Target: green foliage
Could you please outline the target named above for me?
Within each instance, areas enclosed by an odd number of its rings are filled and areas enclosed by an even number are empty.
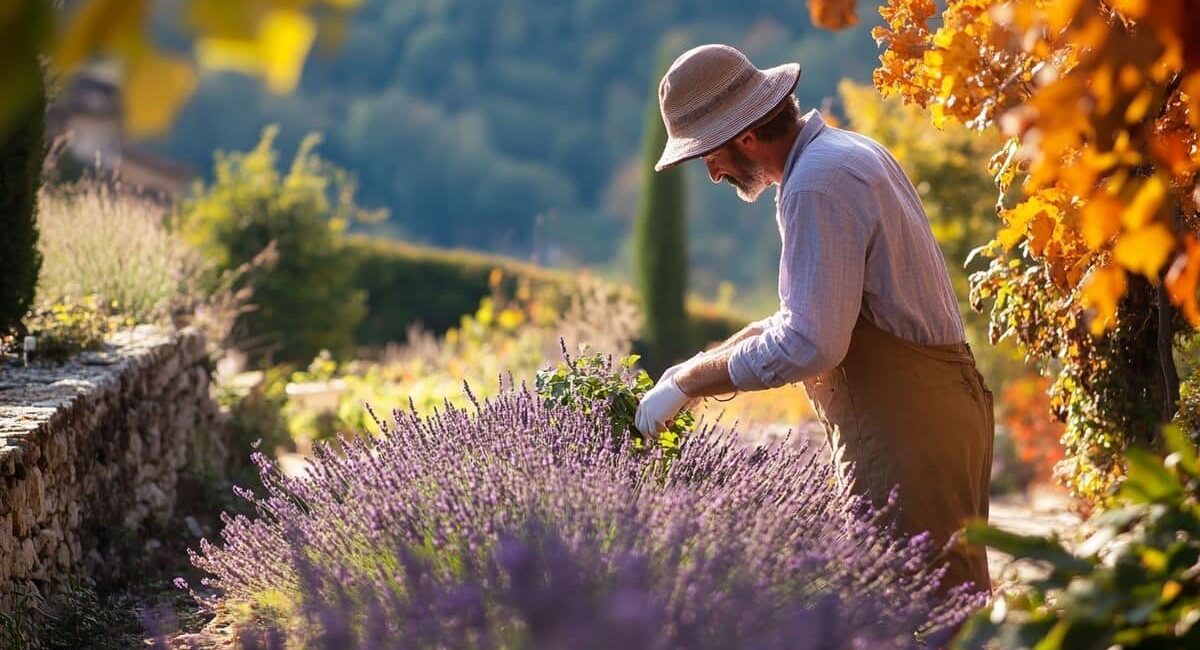
[[[633,421],[641,398],[655,384],[646,371],[633,369],[640,357],[633,355],[623,358],[615,368],[611,358],[601,354],[589,354],[573,360],[563,347],[563,361],[555,367],[538,370],[535,383],[536,393],[547,402],[589,412],[589,405],[598,402],[607,404],[609,418],[612,424],[613,445],[620,447],[628,440],[633,440],[633,449],[646,449],[644,434],[636,429]],[[678,455],[682,436],[694,428],[695,422],[692,412],[685,410],[680,412],[659,437],[658,443],[671,458]]]
[[[1131,278],[1130,289],[1121,300],[1120,313],[1148,314],[1152,317],[1118,320],[1115,328],[1096,336],[1077,318],[1068,293],[1042,277],[1045,268],[1022,257],[1013,259],[997,258],[988,268],[972,276],[971,302],[981,310],[990,299],[991,337],[1012,339],[1055,380],[1050,390],[1052,409],[1066,425],[1062,440],[1066,457],[1056,466],[1055,475],[1078,496],[1099,503],[1109,498],[1123,473],[1123,451],[1127,446],[1152,443],[1159,425],[1162,376],[1157,357],[1157,311],[1153,287],[1143,280]]]
[[[11,611],[0,612],[0,647],[12,650],[76,650],[82,648],[97,650],[119,650],[144,641],[144,627],[138,619],[132,603],[117,597],[99,595],[95,589],[85,585],[76,578],[72,578],[47,600],[36,593],[20,592]]]
[[[491,277],[498,269],[501,276],[501,290],[511,296],[523,282],[534,289],[548,288],[564,295],[572,279],[568,274],[547,269],[508,258],[462,250],[450,250],[419,246],[402,242],[355,235],[346,238],[346,255],[357,261],[353,285],[365,292],[368,316],[359,323],[354,338],[359,345],[378,346],[403,339],[408,328],[417,324],[430,331],[441,333],[459,324],[462,315],[473,313],[482,299],[492,294]]]
[[[5,128],[0,129],[0,234],[0,309],[0,336],[19,327],[22,318],[33,304],[41,261],[38,249],[37,198],[44,155],[44,123],[45,97],[41,70],[37,51],[20,51],[17,57],[4,59],[4,71],[0,74],[10,79],[14,77],[36,87],[30,102],[22,102],[18,116],[11,121],[0,119]],[[40,12],[43,3],[23,3],[16,11],[26,14]],[[16,92],[10,86],[8,92]]]
[[[482,300],[491,294],[490,278],[499,269],[501,290],[511,296],[523,284],[535,292],[546,291],[554,308],[561,310],[579,289],[579,275],[525,263],[509,258],[463,250],[449,250],[353,235],[346,238],[346,255],[357,261],[354,286],[365,291],[368,315],[360,323],[355,334],[355,343],[366,346],[379,346],[402,340],[409,327],[419,324],[429,331],[440,333],[458,325],[463,314],[473,313]],[[687,305],[689,327],[699,343],[723,340],[750,321],[745,316],[693,298]],[[632,299],[635,294],[627,286],[612,284],[605,291],[615,296]]]
[[[1093,533],[1074,554],[1052,539],[1014,535],[981,524],[968,527],[968,538],[1019,557],[1039,561],[1049,570],[1048,575],[1001,599],[973,619],[958,641],[964,648],[1035,648],[1049,650],[1061,648],[1183,648],[1200,646],[1200,486],[1200,463],[1195,446],[1178,427],[1168,427],[1164,433],[1169,453],[1164,460],[1138,447],[1127,451],[1128,474],[1116,497],[1117,507],[1092,520]]]
[[[36,358],[60,362],[78,352],[97,349],[102,346],[106,337],[124,327],[132,326],[135,322],[128,317],[119,316],[121,309],[117,303],[104,301],[95,295],[88,295],[81,299],[37,305],[27,316],[25,326],[30,333],[36,337]]]
[[[40,248],[44,261],[37,292],[42,301],[70,300],[72,296],[95,295],[137,322],[165,322],[175,311],[205,300],[200,294],[200,283],[207,270],[204,260],[178,234],[167,227],[165,210],[160,204],[94,181],[83,181],[44,188],[40,197]]]
[[[97,650],[117,650],[128,647],[128,643],[141,641],[144,630],[129,602],[121,602],[111,597],[102,597],[93,589],[84,585],[73,579],[58,593],[50,599],[45,618],[39,625],[39,650],[72,650],[85,647]]]
[[[278,129],[266,128],[258,145],[250,152],[216,155],[215,181],[185,203],[178,218],[180,231],[214,264],[217,272],[227,272],[249,262],[271,244],[279,255],[276,265],[250,274],[256,308],[239,318],[237,345],[250,353],[252,360],[306,361],[325,348],[340,356],[351,348],[353,331],[365,313],[363,294],[352,287],[354,260],[345,252],[341,236],[350,220],[360,213],[353,200],[353,186],[343,173],[320,160],[313,152],[318,137],[310,135],[300,146],[287,172],[277,171],[274,143]]]
[[[239,450],[248,450],[260,447],[270,454],[279,449],[294,450],[296,446],[292,438],[285,412],[288,400],[286,388],[292,369],[287,366],[276,366],[262,371],[260,379],[247,385],[239,385],[236,379],[217,383],[217,401],[229,413],[229,423]]]
[[[685,309],[685,299],[687,287],[687,254],[684,215],[684,171],[678,167],[655,173],[654,167],[667,141],[667,133],[659,110],[657,92],[651,92],[646,107],[643,133],[642,168],[642,187],[633,230],[633,243],[637,284],[645,317],[643,336],[648,366],[656,374],[686,355],[692,346]],[[673,38],[662,49],[665,63],[659,66],[660,74],[654,76],[654,89],[661,73],[665,72],[679,45]]]
[[[463,409],[470,406],[471,397],[462,390],[466,382],[478,399],[487,399],[502,390],[497,379],[511,376],[514,383],[533,379],[535,373],[545,362],[546,350],[563,325],[560,313],[531,294],[525,299],[505,299],[498,277],[493,284],[494,295],[483,298],[473,312],[460,316],[459,325],[438,338],[425,331],[412,331],[406,346],[389,348],[382,362],[356,361],[340,365],[328,356],[318,355],[305,371],[289,373],[288,382],[325,382],[323,389],[340,391],[335,408],[328,410],[314,408],[293,396],[282,409],[291,437],[299,443],[331,440],[338,432],[355,435],[376,430],[366,404],[385,412],[392,408],[413,408],[424,417],[449,404]],[[608,325],[617,329],[623,325],[615,320]],[[625,328],[632,337],[633,326],[624,323]]]
[[[386,230],[397,238],[445,247],[462,246],[551,263],[610,264],[627,240],[634,210],[642,115],[657,62],[656,46],[669,30],[688,34],[680,49],[708,42],[737,43],[764,67],[791,61],[807,62],[799,92],[803,107],[819,106],[845,75],[868,83],[878,55],[865,18],[862,26],[838,33],[812,28],[806,3],[752,0],[736,3],[522,0],[408,2],[365,0],[349,21],[345,42],[330,57],[311,56],[299,88],[287,97],[267,94],[256,81],[233,75],[206,75],[161,149],[198,166],[207,166],[213,149],[238,150],[249,147],[264,122],[283,125],[281,146],[290,149],[304,132],[319,131],[328,137],[322,153],[360,178],[363,203],[394,208]],[[722,280],[736,284],[740,308],[761,288],[771,303],[778,236],[769,219],[769,201],[743,205],[726,186],[716,187],[703,178],[703,170],[693,164],[686,172],[697,180],[688,184],[689,252],[712,265],[690,269],[692,289],[711,297]],[[158,12],[170,16],[177,4],[167,2]],[[169,18],[159,23],[164,33],[172,29]],[[612,264],[624,274],[628,265]]]

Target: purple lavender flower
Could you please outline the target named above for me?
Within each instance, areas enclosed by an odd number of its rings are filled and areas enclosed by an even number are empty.
[[[226,597],[256,603],[264,612],[284,601],[299,607],[309,638],[323,639],[324,647],[465,647],[794,648],[919,646],[923,638],[936,646],[980,603],[982,597],[958,590],[945,600],[937,595],[941,572],[931,567],[937,551],[928,537],[895,538],[888,508],[874,510],[813,453],[784,446],[750,451],[705,427],[695,432],[663,473],[653,451],[637,455],[613,446],[605,409],[566,409],[519,390],[479,404],[473,413],[449,407],[426,420],[411,412],[394,412],[394,423],[379,438],[340,439],[336,447],[319,447],[305,477],[285,478],[266,458],[259,459],[266,494],[255,498],[257,517],[226,517],[220,545],[203,540],[192,561],[211,574]]]

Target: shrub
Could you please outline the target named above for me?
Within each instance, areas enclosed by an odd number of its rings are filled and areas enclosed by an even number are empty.
[[[256,614],[275,621],[293,638],[310,638],[322,630],[337,637],[325,647],[354,647],[345,635],[364,631],[372,639],[431,639],[417,646],[460,647],[461,633],[478,640],[478,648],[508,645],[567,628],[583,610],[601,606],[598,624],[613,629],[626,619],[644,647],[736,647],[782,638],[801,611],[818,616],[838,635],[887,638],[886,647],[917,645],[917,635],[937,644],[979,599],[957,591],[945,602],[937,596],[941,570],[931,567],[936,550],[926,535],[903,540],[890,535],[889,512],[872,510],[822,459],[788,446],[748,450],[703,428],[693,433],[664,473],[650,471],[667,450],[631,455],[629,440],[614,439],[605,401],[569,409],[517,390],[462,410],[448,406],[430,419],[397,410],[390,424],[380,421],[382,436],[344,441],[339,452],[319,444],[305,478],[287,478],[259,454],[265,495],[244,493],[260,515],[228,517],[219,546],[205,540],[192,558],[227,601],[251,603]],[[312,603],[333,603],[334,616],[318,616],[318,630],[298,622]],[[819,615],[830,600],[840,603],[836,621]]]
[[[657,376],[670,365],[684,357],[692,343],[685,311],[687,280],[687,247],[684,216],[684,175],[680,166],[657,173],[654,167],[668,139],[658,103],[658,77],[665,72],[679,45],[676,39],[668,39],[662,48],[662,55],[644,113],[642,164],[642,189],[633,226],[633,244],[637,282],[644,312],[646,316],[643,335],[650,371]]]
[[[61,362],[77,352],[99,349],[107,336],[124,327],[129,327],[134,324],[131,320],[115,314],[115,304],[106,302],[92,294],[79,299],[50,304],[40,303],[28,314],[25,323],[26,329],[37,338],[35,354],[37,358]]]
[[[342,234],[348,222],[360,213],[345,175],[314,156],[316,136],[307,137],[284,175],[277,170],[274,143],[277,128],[267,128],[257,146],[249,153],[217,154],[214,183],[186,202],[178,217],[180,231],[214,264],[218,272],[233,270],[251,261],[273,242],[278,255],[276,264],[250,275],[256,309],[243,314],[238,322],[238,346],[249,352],[253,362],[270,359],[305,363],[324,348],[339,356],[351,347],[353,330],[364,314],[363,294],[351,287],[354,263],[342,248]]]
[[[449,250],[353,235],[346,238],[347,255],[357,261],[354,286],[365,291],[368,315],[359,323],[355,333],[356,344],[367,346],[380,346],[403,340],[408,329],[416,323],[437,334],[458,325],[462,314],[471,313],[493,290],[489,282],[493,271],[499,268],[502,278],[502,290],[512,296],[520,286],[527,286],[534,292],[545,290],[559,294],[555,307],[562,310],[579,290],[579,274],[536,266],[505,257],[463,250]],[[687,317],[698,344],[723,340],[746,325],[749,318],[693,298],[687,302]],[[593,280],[589,283],[602,285],[605,293],[631,301],[636,301],[636,294],[630,287]],[[429,290],[413,291],[411,287],[425,287]]]
[[[351,235],[347,240],[347,254],[356,261],[355,286],[365,291],[368,314],[358,326],[355,336],[357,344],[378,346],[402,340],[409,327],[418,324],[430,331],[440,333],[458,325],[462,315],[474,312],[481,300],[494,293],[490,280],[494,271],[499,270],[502,278],[501,290],[513,296],[521,283],[535,290],[549,287],[562,293],[570,281],[565,274],[502,257],[467,251],[423,247],[396,241]],[[424,290],[410,290],[421,286]]]
[[[40,249],[45,262],[39,281],[39,294],[47,301],[62,300],[87,295],[101,296],[116,312],[140,322],[164,322],[199,289],[198,284],[207,267],[203,259],[176,233],[170,231],[165,224],[166,212],[162,205],[97,182],[80,182],[45,188],[40,195],[41,230]]]
[[[293,373],[292,382],[336,379],[342,390],[335,413],[318,413],[292,402],[286,408],[290,428],[298,441],[330,439],[337,432],[359,433],[373,428],[364,403],[408,403],[424,416],[448,402],[463,407],[470,405],[462,391],[463,381],[470,383],[481,398],[497,394],[505,383],[533,382],[537,370],[559,357],[560,341],[573,350],[585,339],[598,342],[594,349],[620,357],[628,353],[639,325],[635,305],[594,282],[583,280],[562,314],[553,304],[561,302],[559,294],[545,286],[535,293],[525,281],[518,285],[515,298],[505,296],[503,274],[494,268],[489,281],[493,293],[481,301],[473,313],[461,316],[459,324],[440,338],[414,327],[405,346],[389,346],[380,362],[358,361],[340,365],[319,355],[307,372]]]
[[[1023,586],[971,620],[959,644],[967,648],[1200,648],[1200,460],[1193,444],[1178,428],[1169,427],[1164,435],[1171,453],[1163,460],[1137,448],[1127,450],[1128,474],[1116,497],[1116,507],[1092,520],[1093,533],[1073,554],[1054,539],[1015,535],[981,525],[968,528],[968,537],[1015,556],[1044,563],[1049,575]]]
[[[44,154],[44,122],[45,100],[41,69],[37,51],[24,52],[18,46],[14,60],[5,58],[6,78],[11,82],[25,82],[30,85],[29,102],[13,102],[21,107],[15,114],[0,111],[0,234],[0,309],[0,336],[16,329],[33,303],[41,260],[38,249],[37,200]],[[31,29],[45,9],[40,3],[24,3],[6,18]],[[21,93],[10,86],[9,92]]]

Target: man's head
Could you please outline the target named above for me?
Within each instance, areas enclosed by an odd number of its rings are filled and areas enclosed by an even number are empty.
[[[781,143],[797,126],[799,115],[793,92],[801,71],[798,64],[788,64],[760,71],[739,51],[726,45],[705,45],[690,50],[679,57],[663,77],[659,87],[660,110],[670,138],[656,167],[659,171],[693,158],[703,157],[714,182],[728,180],[745,200],[752,201],[774,180]]]
[[[798,127],[800,118],[798,104],[794,95],[789,95],[765,117],[732,138],[717,149],[701,157],[707,168],[711,180],[715,183],[726,181],[736,188],[738,196],[745,201],[752,202],[777,179],[772,175],[770,162],[780,159],[781,144],[789,134],[793,134]]]

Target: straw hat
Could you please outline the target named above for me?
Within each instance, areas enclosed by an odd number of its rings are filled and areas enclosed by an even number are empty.
[[[669,137],[655,170],[660,171],[686,160],[708,154],[765,116],[794,90],[801,72],[799,64],[791,63],[763,70],[757,69],[741,51],[726,45],[703,45],[690,50],[678,57],[664,76],[659,87],[659,106]]]

